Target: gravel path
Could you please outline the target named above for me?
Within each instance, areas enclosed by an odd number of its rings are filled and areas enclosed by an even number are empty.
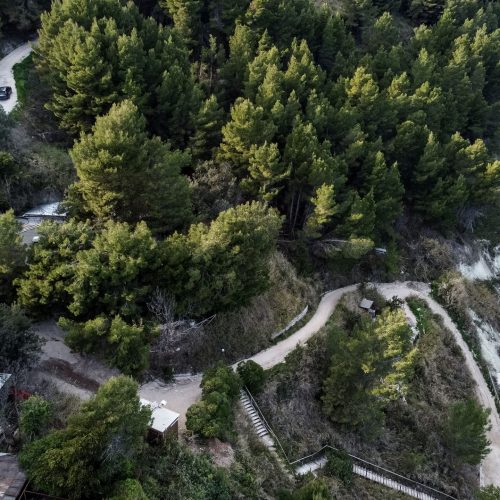
[[[430,287],[420,283],[400,283],[396,283],[376,285],[380,292],[389,299],[396,295],[401,298],[405,298],[411,295],[415,295],[425,300],[433,312],[441,317],[445,327],[451,331],[465,358],[466,365],[476,385],[475,389],[477,397],[483,407],[491,409],[490,422],[492,427],[487,436],[491,442],[491,451],[481,464],[481,486],[490,485],[500,486],[500,418],[493,397],[475,360],[460,332],[453,322],[444,308],[430,297]]]
[[[0,104],[7,114],[11,112],[17,103],[18,98],[16,86],[13,73],[13,66],[27,57],[32,52],[32,44],[29,42],[19,46],[2,59],[0,61],[0,86],[10,86],[12,89],[12,93],[9,100],[0,101]]]
[[[491,442],[491,451],[481,465],[481,485],[500,485],[500,419],[494,401],[480,370],[460,333],[445,310],[430,297],[430,287],[424,283],[397,282],[389,284],[378,284],[377,288],[388,299],[397,296],[403,299],[413,294],[425,300],[433,312],[441,317],[445,326],[451,331],[463,352],[467,366],[476,384],[476,393],[479,400],[484,407],[491,409],[491,430],[488,435]],[[324,295],[313,317],[301,328],[288,338],[250,358],[268,369],[284,361],[287,355],[299,345],[304,343],[322,328],[326,323],[343,295],[356,289],[357,284],[329,292]],[[166,384],[156,381],[141,385],[140,396],[153,401],[166,401],[168,407],[180,414],[180,427],[185,428],[185,417],[187,409],[201,397],[200,383],[201,375],[178,376],[174,384]],[[47,323],[42,330],[47,341],[44,351],[44,359],[61,359],[72,365],[77,372],[84,370],[86,376],[96,375],[100,382],[115,374],[113,370],[104,367],[94,361],[91,371],[87,370],[92,361],[70,351],[62,341],[60,330],[56,327],[48,328]],[[411,323],[415,323],[415,318],[407,311]],[[74,387],[65,383],[60,386],[63,391],[65,386],[70,388]],[[74,393],[81,393],[81,389],[75,388]]]

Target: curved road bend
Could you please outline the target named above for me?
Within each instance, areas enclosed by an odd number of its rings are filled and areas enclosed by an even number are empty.
[[[476,384],[475,390],[477,398],[483,407],[491,409],[490,421],[491,429],[488,433],[491,451],[485,458],[481,465],[481,486],[491,485],[500,486],[500,417],[493,398],[481,371],[460,332],[444,308],[431,297],[431,291],[428,285],[420,283],[396,283],[376,285],[378,289],[388,300],[395,295],[403,299],[411,295],[415,295],[425,300],[432,311],[441,317],[446,328],[454,335],[456,343],[460,346],[469,372]]]
[[[0,101],[0,104],[3,108],[7,115],[13,110],[17,103],[18,99],[17,91],[13,71],[13,66],[26,58],[32,51],[32,42],[28,42],[15,49],[2,59],[0,61],[0,86],[10,86],[12,89],[12,93],[9,99]]]
[[[481,464],[481,485],[492,485],[500,486],[500,419],[494,401],[480,370],[457,328],[443,307],[430,297],[430,287],[425,283],[402,282],[397,282],[389,284],[376,284],[379,290],[388,300],[395,295],[404,299],[411,295],[415,295],[425,300],[433,312],[442,318],[445,326],[452,332],[465,357],[466,364],[476,384],[476,393],[479,400],[484,407],[491,409],[490,423],[492,427],[488,434],[491,445],[491,451]],[[323,297],[315,313],[308,323],[301,328],[295,333],[281,342],[249,358],[260,364],[266,369],[270,368],[284,361],[285,357],[299,345],[304,343],[325,325],[342,296],[346,293],[356,289],[358,285],[352,285],[326,293]],[[181,427],[185,426],[185,415],[188,408],[200,398],[201,390],[199,386],[201,379],[201,375],[190,376],[177,378],[175,384],[165,385],[156,381],[143,385],[140,390],[141,397],[158,401],[163,399],[167,401],[168,407],[180,414]]]

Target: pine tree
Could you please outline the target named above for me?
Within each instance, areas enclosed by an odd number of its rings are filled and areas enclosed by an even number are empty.
[[[436,185],[436,182],[442,177],[445,164],[445,160],[441,146],[433,133],[430,133],[422,155],[413,172],[411,196],[415,210],[423,215],[427,212],[428,204],[431,200],[431,194]]]
[[[64,127],[74,134],[91,129],[96,117],[106,114],[112,105],[126,98],[132,100],[148,119],[152,130],[163,134],[183,145],[190,130],[192,115],[199,107],[197,86],[192,75],[188,52],[179,34],[174,30],[161,26],[151,18],[144,18],[133,2],[124,3],[120,0],[61,0],[54,3],[51,10],[41,15],[42,26],[35,61],[42,77],[52,90],[52,97],[47,105]]]
[[[256,44],[254,35],[252,31],[249,27],[237,23],[235,29],[234,33],[229,40],[229,56],[226,62],[221,69],[220,74],[221,82],[224,92],[224,98],[225,102],[232,103],[236,98],[241,96],[244,82],[248,80],[248,65],[253,60]]]
[[[251,154],[251,149],[254,145],[259,146],[267,142],[271,143],[277,129],[272,122],[266,120],[264,111],[262,107],[256,106],[248,99],[238,99],[231,110],[231,120],[223,127],[222,132],[223,138],[218,155],[219,159],[235,165],[241,174],[245,172],[248,167]]]
[[[334,345],[328,376],[324,381],[322,401],[324,410],[331,420],[352,427],[371,438],[379,432],[384,417],[382,410],[387,402],[405,392],[412,366],[415,351],[411,349],[411,333],[403,310],[392,311],[385,309],[375,322],[365,319],[356,324],[352,331],[347,332],[337,326],[330,326],[328,333],[330,345]]]
[[[417,20],[426,24],[434,24],[438,20],[442,13],[444,9],[445,5],[445,0],[412,0],[410,6],[410,15]]]
[[[318,53],[318,61],[322,68],[332,77],[339,75],[344,72],[347,74],[350,65],[345,61],[353,57],[355,50],[355,43],[353,38],[347,29],[344,21],[339,13],[329,15],[323,29],[320,47]]]
[[[49,103],[48,108],[61,119],[61,126],[74,133],[84,130],[88,130],[94,122],[96,116],[102,114],[110,105],[118,100],[118,95],[114,86],[110,65],[101,55],[101,44],[99,43],[102,38],[98,27],[95,23],[88,34],[84,35],[81,28],[61,30],[57,40],[66,48],[62,58],[65,69],[64,82],[58,86],[56,97]],[[51,70],[51,74],[56,74],[58,68],[55,64]]]
[[[158,282],[157,276],[160,265],[157,243],[144,221],[131,228],[128,224],[108,221],[92,243],[91,248],[80,251],[74,258],[75,275],[67,289],[72,301],[67,309],[76,317],[89,318],[102,314],[107,317],[118,315],[127,320],[139,320],[146,307],[146,302],[153,290],[153,286]]]
[[[201,105],[201,92],[199,87],[195,82],[187,52],[179,40],[173,37],[169,37],[168,41],[165,45],[162,57],[165,67],[161,69],[161,81],[156,89],[156,97],[158,104],[154,112],[154,131],[176,145],[183,147],[192,132],[193,126],[193,119]]]
[[[194,121],[195,131],[194,135],[190,138],[190,148],[193,158],[200,160],[207,160],[211,158],[214,151],[220,144],[222,135],[221,131],[224,113],[218,103],[216,96],[212,95],[203,103]]]
[[[404,189],[401,183],[397,162],[391,166],[387,166],[384,156],[382,152],[378,152],[375,157],[371,174],[369,178],[369,185],[373,190],[376,207],[376,227],[378,231],[387,234],[391,234],[395,220],[402,214],[402,198],[404,193]]]
[[[189,189],[186,179],[181,176],[180,171],[189,161],[189,156],[178,151],[172,151],[157,138],[149,138],[145,129],[145,120],[134,104],[129,101],[125,101],[119,105],[114,105],[108,114],[98,118],[91,134],[82,136],[70,152],[79,178],[77,186],[83,197],[87,209],[96,217],[102,220],[111,219],[129,222],[148,220],[157,230],[164,231],[171,230],[184,224],[190,215]]]
[[[285,87],[288,92],[295,91],[297,96],[302,103],[305,103],[307,97],[312,90],[319,92],[323,90],[325,76],[322,70],[315,64],[313,56],[305,40],[299,42],[294,40],[291,47],[291,54],[285,74]]]
[[[281,103],[284,92],[283,87],[284,79],[284,75],[282,71],[280,71],[276,65],[272,64],[267,67],[265,76],[263,82],[259,87],[255,99],[256,104],[264,109],[267,113],[271,113],[276,103]]]
[[[413,177],[413,171],[420,159],[427,143],[430,131],[427,127],[410,120],[402,122],[397,128],[396,134],[389,147],[391,161],[396,162],[400,169],[401,176],[407,192],[407,197],[411,196]]]
[[[0,215],[0,301],[8,303],[13,299],[13,280],[20,275],[25,265],[26,259],[26,247],[23,242],[20,232],[21,228],[21,224],[17,221],[12,210]]]
[[[70,302],[70,298],[67,289],[73,280],[76,271],[74,263],[75,256],[79,251],[90,248],[96,232],[91,226],[90,221],[78,222],[73,219],[68,222],[61,224],[51,221],[46,221],[38,227],[39,240],[32,248],[27,271],[16,282],[19,303],[34,316],[44,316],[49,311],[55,311],[59,313],[67,307]]]
[[[241,184],[243,188],[256,195],[261,199],[269,202],[276,197],[283,187],[283,181],[288,177],[289,172],[281,161],[278,145],[274,143],[270,144],[266,143],[259,147],[254,145],[251,149],[248,172],[248,177],[242,180]]]
[[[201,26],[201,12],[203,5],[203,0],[161,0],[160,4],[164,7],[172,18],[176,29],[188,45],[194,47],[198,45],[200,36]]]
[[[346,24],[353,29],[358,36],[362,33],[363,29],[372,24],[376,11],[372,0],[341,0],[340,3],[343,14],[346,20]]]
[[[356,239],[359,238],[373,240],[375,235],[376,215],[376,208],[373,189],[367,195],[362,198],[357,192],[354,192],[349,215],[340,229],[341,232],[348,237]]]
[[[438,67],[438,63],[435,56],[430,54],[426,48],[422,48],[419,53],[417,58],[414,61],[412,65],[411,73],[413,80],[413,85],[416,90],[418,88],[426,82],[434,83],[439,74]]]
[[[314,207],[313,213],[308,217],[304,229],[305,235],[308,237],[317,238],[321,236],[321,232],[324,228],[324,226],[330,223],[334,215],[337,213],[338,209],[335,197],[335,190],[333,185],[324,184],[316,189],[315,195],[311,200],[311,202]]]
[[[367,40],[368,51],[373,54],[375,54],[382,49],[389,50],[400,42],[400,35],[395,23],[393,16],[387,11],[378,17],[372,27],[366,31],[365,37]]]
[[[66,428],[53,430],[46,436],[34,441],[24,448],[19,459],[35,487],[54,496],[62,496],[73,499],[80,498],[94,498],[110,494],[114,484],[130,474],[130,464],[141,454],[144,444],[144,439],[151,417],[151,411],[140,403],[138,392],[138,384],[128,377],[113,377],[102,385],[95,396],[82,404],[78,411],[69,417]]]
[[[256,57],[250,62],[248,69],[248,74],[247,79],[245,82],[245,96],[251,99],[254,99],[257,93],[258,89],[263,83],[269,68],[269,67],[273,66],[278,70],[280,67],[280,55],[277,47],[273,45],[269,36],[266,31],[259,41]]]
[[[308,0],[288,0],[286,3],[279,0],[252,0],[252,1],[245,15],[245,23],[260,35],[267,31],[273,41],[280,49],[289,47],[294,38],[302,39],[310,41],[314,40],[314,32],[318,17],[315,5]]]
[[[169,289],[175,298],[180,315],[188,312],[201,318],[216,312],[235,308],[247,304],[250,299],[266,290],[269,284],[269,257],[276,247],[276,242],[282,221],[277,211],[268,207],[265,203],[253,202],[237,206],[221,213],[208,227],[202,224],[193,225],[187,235],[174,234],[165,240],[161,246],[163,264],[160,279],[161,286]]]
[[[249,5],[251,0],[210,0],[209,4],[210,18],[210,24],[212,28],[228,36],[233,33],[236,22],[242,19]]]
[[[458,211],[463,208],[467,201],[468,197],[468,191],[465,178],[461,175],[456,179],[439,178],[428,196],[426,207],[420,207],[420,213],[426,219],[445,229],[452,228],[456,225]]]

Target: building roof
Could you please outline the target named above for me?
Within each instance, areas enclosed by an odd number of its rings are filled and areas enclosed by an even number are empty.
[[[0,453],[0,499],[7,500],[15,500],[20,494],[23,488],[26,483],[27,479],[24,473],[21,469],[18,462],[17,456],[9,453]]]
[[[0,373],[0,389],[8,382],[12,375],[7,373]]]
[[[27,212],[22,215],[22,217],[60,217],[62,218],[66,216],[66,214],[60,211],[61,206],[61,202],[55,202],[43,204],[33,208]]]
[[[166,403],[162,401],[161,403],[151,402],[145,399],[141,398],[140,400],[143,406],[149,406],[152,411],[152,422],[150,426],[153,430],[163,433],[178,421],[180,414],[168,409],[165,405]]]
[[[372,309],[373,304],[374,302],[365,298],[363,298],[360,304],[360,306],[361,308],[369,310]]]

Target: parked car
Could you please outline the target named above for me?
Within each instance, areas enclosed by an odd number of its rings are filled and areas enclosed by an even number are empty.
[[[12,92],[12,88],[8,86],[2,86],[4,87],[0,87],[0,100],[8,100],[10,97]]]

